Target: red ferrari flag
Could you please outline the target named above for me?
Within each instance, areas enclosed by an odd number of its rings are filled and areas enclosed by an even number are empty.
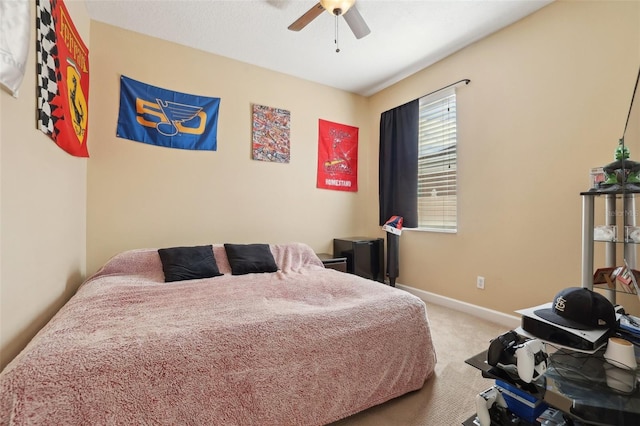
[[[318,165],[317,176],[317,188],[357,192],[358,140],[358,128],[319,119]]]
[[[73,156],[82,157],[89,157],[87,142],[89,76],[89,52],[79,35],[62,0],[36,0],[37,24],[37,37],[36,44],[38,92],[38,128],[53,139],[58,146]]]

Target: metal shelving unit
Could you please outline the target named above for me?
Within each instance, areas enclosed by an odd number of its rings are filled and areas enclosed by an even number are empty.
[[[636,202],[635,198],[638,193],[620,190],[621,191],[602,192],[594,191],[582,192],[582,261],[581,282],[582,288],[594,289],[594,272],[599,268],[623,266],[626,262],[631,269],[637,269],[637,246],[640,241],[630,237],[631,231],[636,229]],[[596,226],[603,226],[615,231],[612,238],[606,240],[594,239],[594,230]],[[604,294],[614,305],[616,302],[616,293],[623,290],[617,287],[611,288],[605,286],[596,286],[604,290]],[[602,212],[604,216],[602,225],[598,225],[595,220],[596,202],[601,198],[603,205]],[[596,257],[595,250],[596,244],[604,246],[604,257],[596,263]]]

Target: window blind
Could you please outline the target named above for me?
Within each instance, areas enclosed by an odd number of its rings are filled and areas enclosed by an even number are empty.
[[[418,203],[418,224],[419,228],[452,232],[457,231],[457,140],[456,97],[454,88],[421,98],[420,97],[419,108]]]

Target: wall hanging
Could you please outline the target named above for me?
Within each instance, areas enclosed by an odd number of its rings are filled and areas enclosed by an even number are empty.
[[[358,141],[359,128],[331,122],[319,119],[318,159],[317,172],[317,188],[357,192]]]
[[[290,163],[290,112],[286,110],[277,108],[254,104],[252,116],[252,152],[254,160],[283,163]]]
[[[176,92],[146,84],[121,75],[120,106],[116,136],[148,144],[172,148],[192,150],[208,150],[215,151],[217,147],[217,127],[220,98],[215,98]]]
[[[0,1],[0,26],[2,34],[0,37],[0,84],[7,88],[14,97],[18,97],[18,90],[24,77],[29,48],[31,23],[30,4],[29,0],[16,0],[12,1]]]
[[[36,55],[37,91],[37,125],[40,130],[51,137],[56,144],[71,155],[79,157],[89,157],[87,145],[88,123],[89,71],[89,52],[79,35],[62,0],[36,0]]]

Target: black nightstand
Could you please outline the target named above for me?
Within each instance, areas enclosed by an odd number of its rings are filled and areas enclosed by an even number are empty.
[[[333,255],[326,253],[317,253],[316,255],[318,256],[326,268],[334,269],[343,272],[347,272],[347,257],[334,257]]]

